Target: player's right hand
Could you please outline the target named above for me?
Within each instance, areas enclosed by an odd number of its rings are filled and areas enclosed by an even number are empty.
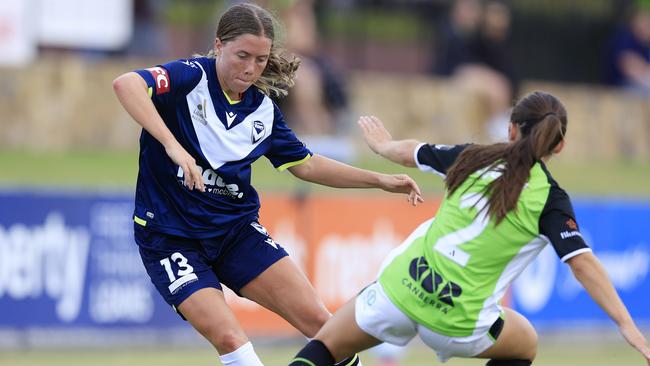
[[[204,193],[205,187],[201,172],[194,159],[177,141],[175,143],[165,147],[166,152],[173,162],[183,170],[184,176],[184,185],[190,190],[197,189]]]
[[[392,136],[384,126],[381,120],[374,116],[361,116],[357,122],[363,133],[365,141],[372,151],[381,155],[381,150],[383,145],[391,141],[392,141]]]

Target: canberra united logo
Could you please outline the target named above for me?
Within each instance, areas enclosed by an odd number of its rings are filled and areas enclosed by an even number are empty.
[[[264,124],[260,121],[258,120],[253,121],[252,130],[251,140],[253,144],[257,143],[265,134],[265,128]]]
[[[439,301],[448,305],[454,306],[453,298],[460,296],[462,292],[462,288],[457,284],[451,281],[446,281],[430,267],[428,263],[424,257],[420,257],[412,260],[409,266],[409,273],[412,279],[418,283],[419,283],[423,290],[430,294],[436,295]]]

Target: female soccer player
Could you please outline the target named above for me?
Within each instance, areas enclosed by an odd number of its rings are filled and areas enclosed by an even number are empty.
[[[239,4],[229,8],[220,19],[212,55],[171,62],[160,66],[123,74],[112,85],[122,106],[144,129],[140,138],[140,152],[134,216],[135,238],[148,274],[161,295],[217,349],[224,365],[262,365],[224,298],[221,284],[277,313],[308,337],[313,337],[330,315],[305,277],[258,221],[259,200],[256,192],[250,184],[252,163],[263,155],[280,171],[287,169],[299,179],[335,187],[358,188],[379,188],[391,192],[407,193],[413,205],[421,200],[418,186],[407,175],[386,175],[351,167],[311,153],[286,125],[281,113],[269,96],[286,94],[300,61],[283,55],[274,42],[273,17],[265,10],[253,4]],[[356,364],[359,358],[355,356],[346,365]]]
[[[488,366],[530,366],[536,355],[537,335],[531,324],[520,314],[499,304],[508,286],[547,244],[551,244],[562,261],[568,263],[577,279],[618,326],[624,338],[650,362],[650,349],[616,292],[603,268],[581,236],[568,195],[552,178],[543,161],[563,148],[568,116],[561,102],[549,94],[538,92],[528,95],[518,102],[512,111],[508,142],[489,145],[431,145],[412,140],[394,141],[379,119],[363,116],[359,121],[367,143],[373,151],[394,162],[444,176],[447,191],[436,217],[422,224],[385,261],[378,279],[340,309],[298,354],[290,365],[331,366],[334,361],[382,342],[404,345],[417,335],[436,352],[442,363],[452,357],[472,357],[489,359]]]

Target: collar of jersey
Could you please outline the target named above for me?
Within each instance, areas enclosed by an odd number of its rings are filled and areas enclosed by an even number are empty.
[[[242,101],[240,100],[242,99],[235,101],[231,100],[227,93],[222,89],[221,90],[229,104],[232,105],[236,104]]]

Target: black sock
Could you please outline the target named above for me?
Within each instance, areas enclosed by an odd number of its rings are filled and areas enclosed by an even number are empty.
[[[317,340],[312,340],[304,347],[298,353],[288,366],[333,366],[335,361],[331,353],[321,341]]]
[[[337,366],[356,366],[360,364],[360,359],[357,353],[354,356],[347,358],[340,362],[334,365]]]
[[[519,359],[513,360],[500,360],[490,359],[486,364],[486,366],[528,366],[532,365],[532,361],[528,360]]]

